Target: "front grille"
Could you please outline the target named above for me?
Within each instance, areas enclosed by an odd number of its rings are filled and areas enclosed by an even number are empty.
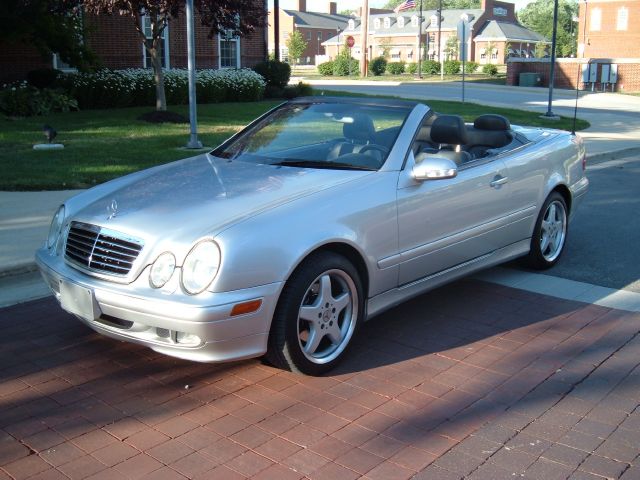
[[[72,262],[91,271],[121,276],[127,275],[130,271],[143,246],[143,242],[127,235],[97,226],[72,221],[66,242],[65,257]]]

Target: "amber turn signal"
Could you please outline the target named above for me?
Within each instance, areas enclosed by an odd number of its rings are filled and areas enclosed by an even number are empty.
[[[231,312],[231,316],[235,316],[242,315],[255,312],[261,307],[262,302],[261,298],[256,300],[253,300],[246,302],[241,303],[234,305]]]

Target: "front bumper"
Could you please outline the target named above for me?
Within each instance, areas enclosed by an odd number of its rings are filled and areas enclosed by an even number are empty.
[[[158,352],[183,359],[204,362],[222,362],[260,356],[266,352],[269,329],[282,283],[275,283],[229,292],[216,293],[206,292],[193,296],[181,293],[179,288],[153,289],[148,285],[148,270],[143,271],[137,280],[127,285],[113,283],[89,276],[67,265],[60,256],[52,255],[44,248],[36,252],[36,260],[45,281],[63,307],[95,331],[116,339],[142,344]],[[259,298],[263,302],[256,312],[231,317],[231,311],[234,305]],[[177,269],[174,275],[176,288],[179,274]]]

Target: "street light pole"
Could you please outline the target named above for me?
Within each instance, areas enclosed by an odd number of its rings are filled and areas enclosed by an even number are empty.
[[[423,13],[423,4],[422,0],[420,0],[420,7],[418,27],[418,53],[417,51],[418,57],[418,76],[421,80],[423,78],[422,73],[421,65],[422,55],[422,35]]]
[[[551,60],[549,82],[549,86],[548,109],[544,116],[545,117],[551,119],[557,119],[558,117],[552,112],[553,92],[555,77],[556,48],[557,36],[558,5],[558,0],[554,0],[553,28],[552,35]]]
[[[188,84],[189,104],[190,138],[185,148],[194,149],[200,149],[203,147],[202,143],[198,140],[197,133],[196,95],[195,73],[195,36],[193,10],[193,0],[186,0],[187,43],[188,55]]]

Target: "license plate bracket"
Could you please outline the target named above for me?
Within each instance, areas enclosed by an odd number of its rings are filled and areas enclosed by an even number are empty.
[[[61,305],[63,309],[80,317],[86,320],[93,321],[100,317],[101,313],[100,307],[97,303],[93,290],[65,280],[60,279],[59,283],[60,299]]]

